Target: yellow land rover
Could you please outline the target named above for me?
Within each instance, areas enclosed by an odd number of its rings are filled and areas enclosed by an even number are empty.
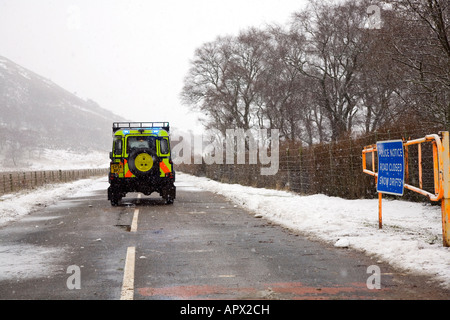
[[[168,204],[172,204],[176,196],[175,177],[175,173],[171,157],[169,133],[169,122],[114,122],[112,127],[113,133],[113,138],[112,151],[109,156],[111,160],[109,178],[108,198],[113,206],[118,206],[122,198],[129,192],[140,192],[147,195],[157,191]]]

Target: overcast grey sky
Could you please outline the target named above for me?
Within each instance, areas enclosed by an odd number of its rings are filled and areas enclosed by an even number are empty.
[[[267,23],[287,23],[292,13],[305,7],[307,0],[101,0],[0,0],[0,54],[13,61],[51,80],[57,84],[85,99],[89,98],[117,114],[135,121],[170,121],[171,125],[185,130],[196,126],[196,116],[179,102],[179,95],[195,49],[220,35],[235,34],[249,26],[262,27]]]

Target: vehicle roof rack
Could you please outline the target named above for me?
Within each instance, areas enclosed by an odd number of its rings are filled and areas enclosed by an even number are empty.
[[[166,130],[168,133],[170,127],[168,122],[113,122],[113,126],[112,127],[113,133],[121,129],[133,129],[160,128]]]

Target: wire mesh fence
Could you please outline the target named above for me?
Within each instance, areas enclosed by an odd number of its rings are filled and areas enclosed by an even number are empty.
[[[108,169],[78,169],[76,170],[62,170],[40,171],[3,172],[0,172],[0,195],[3,194],[11,193],[26,189],[31,189],[51,183],[61,183],[84,179],[95,176],[107,175]]]
[[[365,146],[374,144],[378,141],[384,141],[398,139],[406,140],[424,137],[425,135],[439,132],[430,132],[428,128],[416,128],[408,132],[405,130],[377,132],[355,138],[344,139],[338,142],[319,144],[308,147],[292,145],[285,143],[280,143],[279,162],[279,168],[277,174],[264,176],[260,174],[261,164],[220,164],[180,164],[177,169],[183,172],[206,177],[226,183],[236,183],[249,186],[288,190],[301,194],[324,194],[348,199],[373,198],[377,197],[375,178],[362,172],[362,150]],[[431,143],[426,143],[421,145],[422,151],[422,182],[424,190],[434,193],[433,151]],[[419,170],[418,145],[413,145],[404,149],[407,155],[408,169],[405,176],[405,182],[415,186],[419,186]],[[426,197],[405,189],[403,198],[407,200],[420,201],[427,201]],[[368,168],[372,165],[371,155],[369,153],[366,158]],[[377,171],[377,160],[375,155],[373,162]]]

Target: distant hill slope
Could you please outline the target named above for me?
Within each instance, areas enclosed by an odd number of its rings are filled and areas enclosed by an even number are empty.
[[[84,100],[62,88],[51,81],[5,58],[0,55],[0,154],[6,157],[12,156],[16,158],[28,157],[40,149],[60,149],[78,152],[101,151],[107,151],[111,145],[111,126],[113,121],[123,121],[124,119],[101,107],[92,100]]]

